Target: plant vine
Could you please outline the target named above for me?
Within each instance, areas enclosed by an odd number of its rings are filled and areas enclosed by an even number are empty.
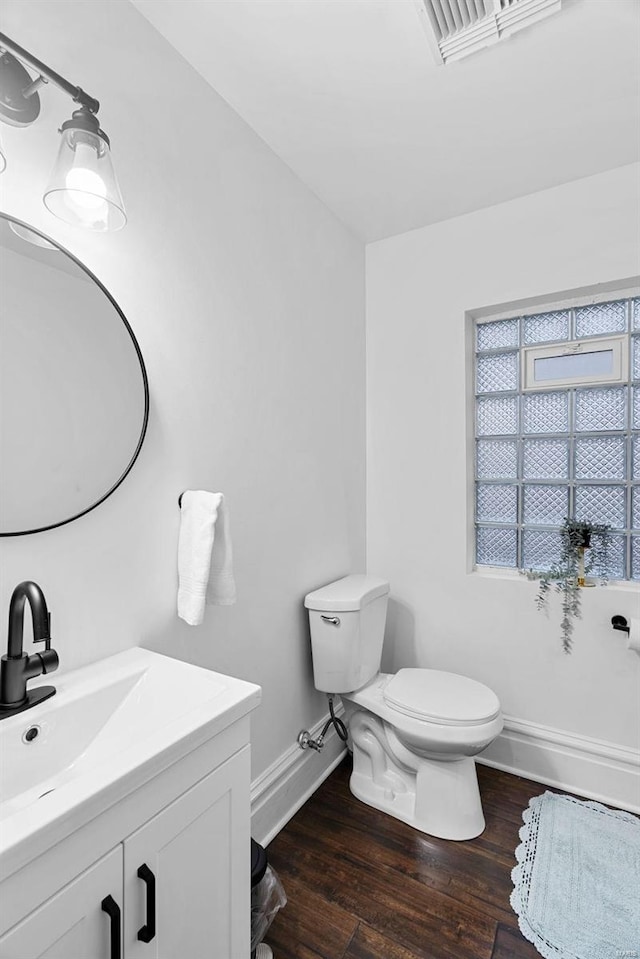
[[[571,652],[575,620],[581,618],[581,590],[585,584],[583,579],[591,574],[600,580],[601,585],[605,585],[608,579],[611,539],[609,525],[592,523],[566,517],[560,530],[561,551],[559,559],[549,569],[541,571],[527,570],[526,577],[539,583],[535,601],[538,611],[547,612],[552,587],[560,596],[561,608],[561,633],[563,649],[566,654]]]

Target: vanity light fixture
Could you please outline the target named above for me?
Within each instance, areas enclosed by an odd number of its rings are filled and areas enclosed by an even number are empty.
[[[57,253],[59,249],[56,245],[50,242],[41,235],[30,229],[24,225],[17,222],[9,220],[8,222],[9,228],[12,232],[23,240],[41,248],[53,251]]]
[[[60,128],[61,140],[58,156],[42,201],[49,211],[66,222],[100,232],[120,230],[126,223],[124,205],[111,160],[109,139],[100,126],[98,118],[99,102],[55,72],[5,35],[0,33],[0,120],[17,127],[29,126],[40,114],[39,88],[50,81],[62,90],[79,106]],[[34,81],[23,64],[35,70],[38,75]],[[0,173],[4,168],[4,157],[0,151]]]

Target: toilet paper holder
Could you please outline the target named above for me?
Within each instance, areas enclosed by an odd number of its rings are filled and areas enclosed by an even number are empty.
[[[611,623],[614,630],[626,632],[628,636],[630,633],[630,627],[627,618],[621,615],[614,615],[611,619]]]

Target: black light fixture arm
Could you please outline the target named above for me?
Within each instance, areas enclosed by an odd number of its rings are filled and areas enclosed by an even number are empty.
[[[51,82],[65,92],[74,101],[93,114],[97,113],[100,107],[99,101],[88,94],[80,87],[74,85],[31,54],[4,34],[0,33],[0,50],[8,52],[37,72],[38,76],[28,88],[22,92],[26,98],[36,91],[42,83]]]

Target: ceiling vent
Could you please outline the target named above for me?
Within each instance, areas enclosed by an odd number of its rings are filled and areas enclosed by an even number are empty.
[[[521,30],[552,14],[560,11],[562,0],[415,0],[432,47],[438,63],[443,64],[464,58]]]

